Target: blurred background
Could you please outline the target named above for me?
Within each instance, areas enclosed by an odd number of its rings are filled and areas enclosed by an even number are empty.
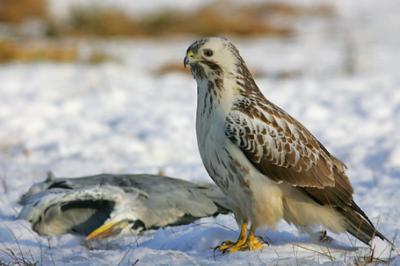
[[[99,1],[91,0],[87,1],[71,0],[1,0],[0,5],[1,40],[0,55],[1,63],[14,62],[52,61],[57,62],[82,62],[93,64],[114,60],[124,61],[97,47],[98,43],[122,40],[135,40],[152,39],[156,42],[181,38],[186,35],[195,38],[199,36],[212,36],[219,35],[245,38],[252,37],[289,38],[295,36],[298,32],[296,24],[309,19],[318,19],[327,22],[336,16],[336,8],[328,3],[304,4],[275,1],[252,1],[244,3],[226,0],[222,1],[198,0],[189,2],[183,1],[158,1],[154,3],[148,3],[144,1]],[[181,64],[177,65],[172,63],[160,68],[161,73],[172,71],[182,71]]]
[[[297,0],[275,1],[254,0],[245,2],[234,0],[197,0],[193,1],[169,0],[155,2],[118,0],[86,0],[0,0],[0,63],[27,62],[44,62],[101,64],[106,62],[125,63],[129,62],[129,56],[121,51],[126,43],[143,43],[148,40],[155,44],[163,42],[194,39],[198,37],[220,35],[248,42],[255,39],[270,39],[288,46],[284,53],[278,56],[294,56],[290,66],[276,66],[281,60],[272,58],[272,63],[262,62],[271,65],[269,69],[255,65],[253,70],[256,75],[275,75],[282,77],[306,74],[348,74],[383,67],[375,64],[375,58],[385,56],[383,51],[377,51],[379,43],[393,37],[397,32],[398,20],[395,16],[398,6],[396,1],[389,0],[376,4],[369,0],[354,4],[343,1]],[[160,75],[172,72],[185,72],[181,64],[171,59],[162,62],[156,69]],[[304,46],[302,51],[293,51],[292,44],[297,42]],[[377,58],[378,63],[384,63],[387,70],[394,65]],[[320,51],[321,42],[325,42],[322,48],[330,51],[327,55]],[[306,63],[302,57],[312,57],[318,65],[314,61]],[[117,46],[110,48],[111,43]],[[279,46],[275,51],[280,53]]]
[[[266,97],[283,108],[308,127],[329,150],[349,166],[348,172],[355,189],[355,199],[382,231],[391,239],[397,234],[400,226],[399,191],[400,183],[400,0],[335,0],[253,0],[249,1],[229,0],[165,0],[159,1],[131,0],[0,0],[0,239],[5,241],[7,250],[28,252],[35,258],[42,256],[42,249],[32,243],[48,244],[45,240],[36,238],[25,221],[14,222],[19,209],[18,198],[34,183],[44,180],[47,171],[52,170],[56,176],[73,177],[107,172],[112,173],[159,173],[194,181],[211,182],[198,155],[195,131],[196,85],[189,72],[182,67],[187,47],[196,39],[212,35],[229,37],[238,48]],[[99,263],[113,264],[109,252],[99,259],[70,237],[57,239],[58,249],[50,249],[58,265],[70,260],[81,261],[80,253]],[[187,253],[181,258],[205,264],[211,261],[208,247],[198,253]],[[165,237],[148,244],[157,250],[159,240],[166,249],[175,246]],[[235,221],[228,217],[220,222],[235,229]],[[279,230],[294,232],[294,228],[281,224]],[[249,262],[244,255],[234,263]],[[142,253],[139,247],[133,255]]]
[[[238,47],[266,96],[301,120],[340,157],[370,177],[377,171],[399,172],[400,159],[399,134],[395,134],[399,120],[399,48],[400,4],[394,0],[375,1],[363,0],[356,3],[345,1],[295,0],[275,1],[197,0],[193,1],[173,0],[157,1],[97,0],[0,0],[0,161],[4,190],[23,184],[6,184],[9,176],[28,176],[33,181],[50,169],[63,174],[75,176],[97,172],[148,171],[153,172],[162,171],[185,178],[208,180],[198,156],[194,131],[194,121],[196,100],[195,85],[188,70],[184,69],[182,62],[186,49],[194,40],[206,36],[224,36],[230,38]],[[348,138],[350,131],[355,137]]]
[[[399,109],[398,75],[400,58],[398,50],[400,39],[398,32],[400,4],[394,0],[375,1],[363,0],[356,3],[345,1],[294,0],[278,1],[194,0],[137,1],[119,0],[0,0],[0,168],[3,172],[3,190],[10,190],[7,176],[29,176],[34,180],[50,169],[65,175],[78,175],[96,172],[147,171],[161,171],[194,179],[207,179],[198,156],[194,131],[194,118],[196,101],[195,84],[182,62],[187,47],[198,38],[206,36],[224,36],[230,38],[238,47],[266,96],[283,107],[308,126],[340,157],[371,176],[383,168],[391,173],[398,173],[400,148],[399,135],[394,133],[398,129]],[[355,138],[347,138],[350,131]]]

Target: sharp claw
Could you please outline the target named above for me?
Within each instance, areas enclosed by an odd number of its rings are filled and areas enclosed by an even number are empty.
[[[214,252],[217,250],[221,252],[224,255],[228,253],[233,253],[239,251],[254,251],[262,249],[263,244],[265,244],[269,245],[269,243],[262,238],[260,237],[254,237],[250,239],[245,240],[247,241],[245,242],[233,242],[228,240],[223,242],[218,246],[214,248]]]
[[[257,236],[257,239],[258,237],[260,241],[264,243],[262,244],[265,244],[269,246],[270,246],[270,241],[269,241],[264,238],[260,236]]]
[[[327,235],[327,231],[325,230],[323,231],[321,231],[319,237],[319,241],[323,243],[330,243],[333,239],[329,236]]]
[[[234,245],[234,242],[233,242],[229,240],[223,242],[222,243],[214,248],[214,252],[215,250],[219,250],[222,253],[224,254],[230,247]]]

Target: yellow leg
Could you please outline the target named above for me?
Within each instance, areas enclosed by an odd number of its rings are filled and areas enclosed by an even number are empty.
[[[264,241],[260,241],[259,237],[255,236],[255,227],[251,226],[250,230],[245,246],[245,250],[249,250],[253,251],[262,249],[262,248]]]
[[[247,222],[246,222],[241,225],[241,231],[238,240],[235,242],[229,241],[225,241],[220,245],[216,247],[220,252],[224,253],[228,251],[230,252],[234,252],[241,249],[239,248],[246,243],[246,238],[248,225]]]

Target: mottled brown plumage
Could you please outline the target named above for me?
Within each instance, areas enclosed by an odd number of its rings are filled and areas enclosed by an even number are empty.
[[[251,163],[261,172],[278,183],[284,182],[298,188],[319,204],[332,207],[352,221],[348,230],[366,244],[376,234],[383,239],[385,237],[375,229],[372,223],[366,215],[352,199],[353,189],[345,172],[346,165],[327,151],[325,147],[299,122],[284,111],[266,99],[260,93],[251,104],[239,103],[232,109],[238,111],[252,119],[259,119],[269,127],[252,129],[247,125],[234,120],[234,116],[227,116],[226,134],[232,142],[239,146]],[[267,135],[274,140],[275,147],[267,146],[265,139]],[[274,157],[272,149],[281,154],[280,158]],[[257,152],[254,148],[256,146],[262,147],[261,153]],[[258,111],[254,106],[261,106],[263,112]],[[269,119],[265,118],[265,113],[270,114]],[[295,134],[291,128],[297,130],[299,134]],[[282,120],[281,124],[277,124],[277,119]],[[296,160],[296,151],[300,157]],[[263,107],[266,102],[268,107]],[[352,223],[357,225],[352,228]]]
[[[312,227],[316,225],[322,225],[336,232],[348,231],[366,244],[376,235],[383,239],[387,239],[377,231],[366,215],[353,200],[353,189],[345,172],[346,165],[330,153],[303,125],[280,108],[266,99],[257,86],[239,52],[228,40],[220,38],[208,38],[197,41],[188,48],[185,64],[190,66],[198,87],[198,99],[196,129],[200,153],[204,164],[211,177],[237,206],[235,213],[238,223],[247,226],[247,221],[252,224],[252,232],[260,225],[274,226],[281,218],[302,228]],[[239,239],[234,245],[234,249],[243,244]],[[222,246],[223,250],[230,247]]]

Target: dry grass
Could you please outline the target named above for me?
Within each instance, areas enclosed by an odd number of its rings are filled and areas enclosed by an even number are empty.
[[[57,19],[49,19],[47,23],[48,27],[47,36],[56,37],[64,35],[81,36],[135,36],[141,34],[138,23],[125,14],[120,11],[114,10],[106,10],[95,8],[91,9],[81,8],[73,8],[71,12],[71,16],[67,24],[57,21]]]
[[[335,15],[335,10],[331,5],[321,4],[306,6],[285,3],[273,2],[267,3],[261,3],[253,5],[246,6],[242,6],[242,12],[245,12],[252,16],[281,16],[290,17],[313,16],[317,16],[330,17]]]
[[[80,60],[89,64],[93,64],[94,65],[112,61],[113,62],[117,62],[119,61],[110,55],[103,52],[94,50],[89,55],[85,60]]]
[[[13,231],[9,229],[13,237],[17,247],[13,249],[6,246],[3,247],[5,248],[0,248],[0,253],[6,258],[3,260],[0,259],[0,266],[4,265],[27,266],[34,266],[38,265],[38,263],[33,257],[32,253],[23,251],[18,240]]]
[[[27,258],[22,255],[17,254],[12,250],[11,249],[3,250],[0,249],[0,252],[7,256],[9,259],[7,262],[5,261],[0,260],[0,265],[3,266],[3,265],[6,266],[10,265],[11,266],[35,266],[39,264],[31,258]]]
[[[63,24],[54,19],[48,21],[48,36],[55,36],[70,35],[75,36],[95,36],[100,37],[115,36],[146,37],[178,35],[188,34],[193,35],[219,35],[224,34],[241,36],[258,35],[287,37],[294,33],[293,26],[274,23],[271,19],[281,16],[290,17],[309,16],[332,16],[335,12],[330,6],[322,5],[309,7],[279,3],[267,3],[247,5],[234,5],[228,1],[220,1],[203,7],[191,13],[174,10],[164,10],[139,17],[130,16],[118,10],[93,8],[76,8],[72,9],[69,23]]]
[[[48,61],[64,63],[67,62],[80,62],[92,64],[96,64],[114,60],[112,57],[104,53],[98,51],[94,51],[84,58],[83,59],[76,45],[61,45],[57,42],[39,42],[27,41],[21,42],[0,40],[0,63],[23,62]]]
[[[192,14],[176,11],[164,11],[140,18],[131,17],[120,11],[115,10],[89,9],[76,8],[72,10],[70,21],[68,25],[58,23],[50,19],[48,31],[48,36],[59,36],[63,35],[84,36],[90,35],[99,37],[116,36],[144,37],[153,36],[162,36],[183,34],[200,35],[216,35],[221,34],[244,35],[263,35],[286,36],[291,34],[292,30],[285,26],[274,25],[265,21],[260,17],[253,17],[237,10],[228,10],[228,14],[212,7],[205,7]],[[238,17],[238,19],[232,20],[230,12],[234,16]]]
[[[224,1],[217,1],[191,12],[176,10],[161,10],[153,13],[140,16],[131,16],[120,10],[115,9],[95,7],[74,7],[70,12],[70,17],[68,21],[64,21],[47,13],[47,0],[0,0],[0,22],[5,22],[11,24],[17,24],[23,22],[32,17],[40,18],[45,25],[47,35],[52,37],[69,36],[86,36],[107,37],[118,36],[139,37],[181,35],[187,34],[194,35],[231,35],[242,36],[257,35],[286,37],[294,33],[293,23],[277,23],[276,17],[289,17],[293,18],[301,16],[331,16],[335,13],[331,6],[323,5],[305,6],[278,2],[270,3],[235,4],[228,0]]]
[[[67,62],[76,61],[79,55],[76,48],[66,47],[60,47],[56,45],[47,45],[44,47],[41,45],[29,44],[25,43],[20,43],[12,41],[0,41],[0,62],[4,63],[13,62],[45,61]]]
[[[41,18],[45,17],[47,14],[47,6],[46,0],[0,0],[0,22],[16,23],[20,23],[26,20],[26,19],[38,17]]]
[[[191,72],[183,66],[183,62],[181,63],[172,62],[168,62],[164,64],[163,64],[157,69],[154,72],[154,74],[159,75],[165,75],[171,73],[183,73],[188,74]]]

